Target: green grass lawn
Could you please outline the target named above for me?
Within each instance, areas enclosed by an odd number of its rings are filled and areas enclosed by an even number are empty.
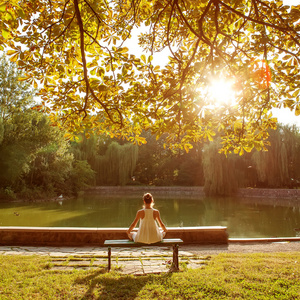
[[[104,267],[93,270],[55,271],[51,269],[51,258],[36,256],[0,256],[0,299],[110,299],[198,299],[300,299],[300,253],[272,253],[270,254],[221,254],[212,256],[207,265],[200,269],[190,270],[183,267],[183,271],[158,275],[133,276],[123,275],[114,271],[107,273]]]

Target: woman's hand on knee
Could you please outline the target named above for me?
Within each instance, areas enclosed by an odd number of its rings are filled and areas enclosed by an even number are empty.
[[[127,235],[130,240],[133,240],[132,233],[128,231],[126,231]]]

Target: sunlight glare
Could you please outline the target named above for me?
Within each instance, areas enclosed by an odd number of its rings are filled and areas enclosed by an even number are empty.
[[[209,90],[208,92],[210,97],[213,102],[214,100],[214,104],[218,106],[221,105],[231,105],[234,103],[235,97],[235,92],[233,89],[233,82],[232,82],[228,80],[219,79],[217,80],[212,80],[209,86]]]

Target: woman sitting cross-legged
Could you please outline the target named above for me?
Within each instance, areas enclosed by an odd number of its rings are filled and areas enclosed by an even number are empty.
[[[133,222],[127,231],[128,238],[135,242],[149,244],[159,242],[163,239],[167,231],[167,229],[161,219],[159,211],[157,209],[153,209],[154,201],[152,194],[148,193],[143,196],[144,208],[138,211],[135,218]],[[136,225],[140,220],[139,228],[137,232],[132,232]],[[161,228],[158,227],[157,222],[158,222]]]

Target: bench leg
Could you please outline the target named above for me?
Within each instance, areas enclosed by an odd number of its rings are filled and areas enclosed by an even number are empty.
[[[179,248],[178,244],[174,244],[176,245],[173,245],[173,265],[175,270],[178,271],[179,269],[178,254],[178,248]]]
[[[108,271],[112,270],[111,269],[111,247],[108,247]]]

